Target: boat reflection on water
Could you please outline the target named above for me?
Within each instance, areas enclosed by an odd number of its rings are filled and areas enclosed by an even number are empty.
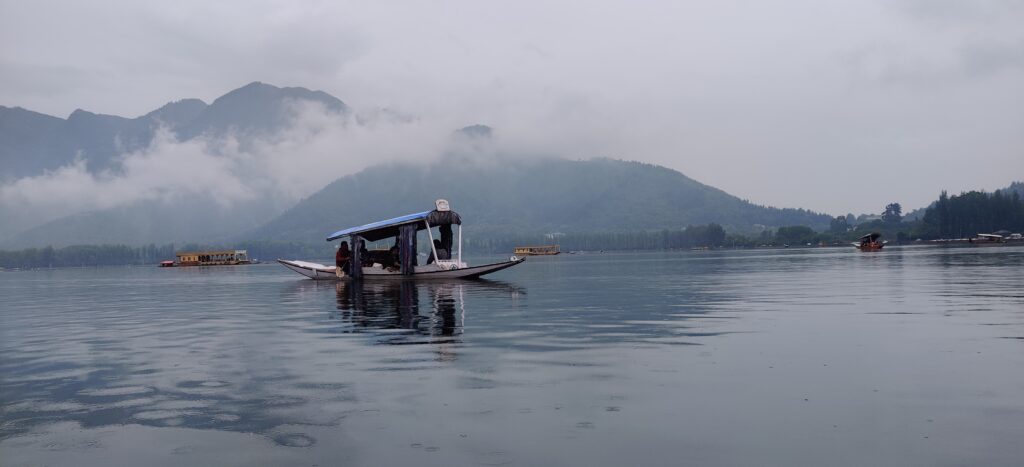
[[[352,325],[357,332],[361,329],[410,330],[419,335],[437,337],[442,341],[461,334],[461,322],[465,312],[463,292],[461,284],[431,284],[427,286],[408,281],[390,282],[342,282],[335,283],[337,298],[337,312],[332,316]],[[400,338],[395,343],[412,343]],[[420,292],[425,290],[427,298],[423,299]],[[421,314],[422,307],[426,313]]]
[[[348,325],[344,332],[377,334],[379,343],[398,345],[458,343],[463,331],[463,324],[466,318],[466,295],[506,295],[515,299],[526,293],[521,288],[504,282],[488,281],[417,282],[411,281],[340,281],[328,285],[336,291],[336,309],[331,312],[331,317]],[[319,283],[314,283],[318,289],[322,288]]]

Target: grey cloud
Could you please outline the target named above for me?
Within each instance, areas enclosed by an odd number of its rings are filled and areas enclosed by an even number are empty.
[[[984,22],[1002,19],[1007,15],[1017,15],[1024,12],[1024,2],[1017,0],[973,0],[969,1],[951,0],[896,0],[890,4],[899,11],[907,16],[921,20],[947,23]]]
[[[939,87],[993,77],[1006,73],[1015,73],[1024,70],[1024,38],[1015,42],[971,41],[951,46],[942,56],[922,56],[899,44],[877,44],[865,46],[840,55],[849,68],[851,77],[860,80],[896,85]]]
[[[433,147],[453,129],[480,122],[493,126],[503,151],[583,157],[612,156],[662,164],[747,199],[778,206],[796,206],[831,212],[875,212],[893,200],[909,208],[926,204],[943,189],[997,188],[1024,176],[1021,101],[1022,2],[874,1],[840,3],[800,0],[784,2],[556,2],[548,3],[453,1],[442,4],[369,2],[202,2],[193,0],[163,4],[121,1],[6,2],[0,9],[0,103],[65,116],[75,108],[127,116],[139,115],[172,100],[193,96],[208,101],[251,80],[327,91],[359,109],[399,109],[415,118],[395,117],[403,137]],[[364,125],[365,134],[338,134],[337,139],[315,137],[296,129],[289,149],[326,154],[353,138],[368,151],[378,142],[390,158],[405,150],[378,133],[395,125]],[[850,166],[864,159],[879,163],[887,170],[851,173]],[[990,162],[949,168],[968,155],[986,158]]]
[[[1024,69],[1024,38],[1014,43],[973,43],[965,45],[961,52],[961,68],[964,73],[974,75],[988,75],[1008,71]]]

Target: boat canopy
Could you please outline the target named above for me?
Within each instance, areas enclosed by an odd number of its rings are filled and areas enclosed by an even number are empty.
[[[461,217],[453,211],[441,211],[433,210],[410,214],[338,231],[328,236],[326,240],[331,241],[344,237],[356,235],[370,241],[376,241],[399,235],[399,228],[404,225],[417,224],[417,231],[426,229],[426,220],[431,226],[461,224]]]
[[[1004,238],[1002,235],[992,234],[984,234],[980,233],[979,232],[978,237],[996,240],[1000,240]]]
[[[880,238],[881,234],[875,232],[867,234],[859,238],[863,241],[870,241],[872,242]]]

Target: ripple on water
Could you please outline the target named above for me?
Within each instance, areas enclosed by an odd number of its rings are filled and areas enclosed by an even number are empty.
[[[53,402],[41,400],[28,400],[10,404],[4,406],[4,412],[74,412],[88,409],[89,406],[73,402]]]
[[[83,389],[78,392],[79,395],[95,397],[100,397],[123,396],[149,394],[155,392],[156,388],[145,386],[122,386],[120,387],[114,387],[94,389]]]
[[[215,380],[187,380],[177,383],[177,386],[181,388],[217,388],[231,386],[230,382]]]
[[[292,396],[285,396],[273,396],[262,400],[261,404],[265,406],[278,407],[292,406],[305,404],[307,402],[304,398]]]
[[[315,444],[316,440],[310,436],[303,433],[286,433],[275,436],[273,439],[276,444],[289,447],[296,447],[301,448],[310,447]]]
[[[233,414],[218,414],[213,416],[214,420],[225,422],[236,422],[242,419],[240,416]]]
[[[131,399],[125,399],[110,403],[103,404],[103,407],[112,408],[125,408],[143,406],[149,406],[156,403],[156,399],[152,398],[135,398]]]
[[[153,410],[151,411],[144,411],[133,414],[132,417],[139,420],[144,420],[148,421],[153,420],[161,420],[177,418],[185,416],[195,415],[199,414],[196,412],[169,410]]]

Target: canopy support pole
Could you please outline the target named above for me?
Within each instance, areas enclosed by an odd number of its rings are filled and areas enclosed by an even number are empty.
[[[408,276],[413,274],[416,261],[416,238],[417,226],[414,224],[408,224],[400,227],[399,236],[399,250],[401,274]]]
[[[362,263],[361,252],[363,240],[357,235],[350,236],[351,244],[351,254],[349,275],[354,279],[360,279],[362,276]]]
[[[459,267],[462,267],[462,227],[460,223],[458,230],[458,259]]]
[[[434,263],[436,263],[438,259],[437,252],[434,243],[430,225],[428,221],[424,220],[430,241],[430,248],[433,253]]]

